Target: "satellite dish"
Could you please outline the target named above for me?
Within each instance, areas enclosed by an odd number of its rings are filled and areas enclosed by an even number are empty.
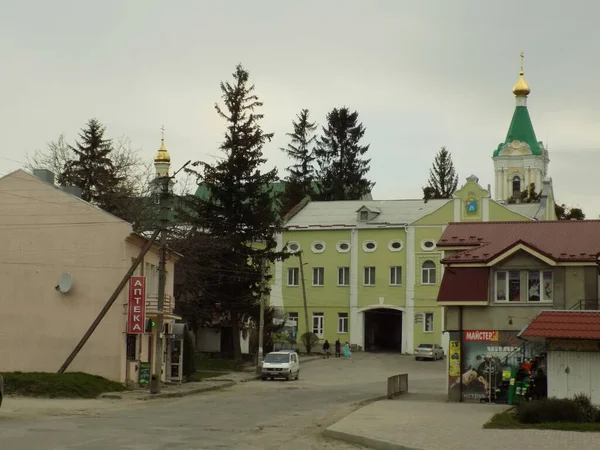
[[[68,273],[65,273],[60,276],[58,284],[56,288],[62,293],[66,293],[69,292],[72,287],[72,275]]]

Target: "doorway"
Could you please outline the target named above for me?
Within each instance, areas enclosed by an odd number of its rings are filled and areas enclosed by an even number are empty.
[[[402,312],[396,310],[385,308],[378,308],[364,312],[364,333],[365,351],[374,352],[402,352]]]

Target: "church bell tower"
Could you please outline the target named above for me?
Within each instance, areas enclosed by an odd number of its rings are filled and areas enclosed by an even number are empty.
[[[521,192],[527,190],[532,183],[535,185],[535,190],[538,194],[542,189],[543,182],[547,178],[549,158],[548,152],[543,143],[537,140],[527,106],[527,98],[531,91],[524,78],[523,61],[524,56],[521,52],[521,68],[518,80],[513,89],[516,101],[515,109],[509,129],[504,142],[499,144],[493,155],[495,174],[495,183],[494,198],[498,201],[505,202],[518,198]]]

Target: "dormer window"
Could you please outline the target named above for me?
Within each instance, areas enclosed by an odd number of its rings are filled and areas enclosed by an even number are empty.
[[[369,220],[369,211],[365,210],[361,210],[359,214],[360,221],[365,222]]]
[[[357,211],[358,217],[358,221],[361,222],[368,222],[373,220],[382,212],[378,209],[380,208],[372,207],[371,207],[364,205]]]

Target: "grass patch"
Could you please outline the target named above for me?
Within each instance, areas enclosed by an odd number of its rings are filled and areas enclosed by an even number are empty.
[[[573,431],[577,431],[600,432],[600,423],[551,422],[547,423],[526,424],[518,422],[516,415],[516,410],[513,408],[509,409],[509,410],[495,414],[489,421],[485,423],[483,427],[487,429],[535,429],[550,430]]]
[[[78,372],[58,374],[57,373],[35,372],[9,372],[3,373],[4,381],[4,391],[6,395],[24,396],[31,397],[62,398],[96,398],[101,394],[107,392],[123,391],[127,389],[123,384],[109,380],[99,376]]]
[[[189,382],[198,382],[203,380],[225,375],[227,374],[223,372],[207,371],[196,371],[193,375],[189,376],[186,381]]]
[[[238,371],[242,371],[245,366],[245,362],[227,359],[213,359],[197,358],[195,362],[195,367],[196,371],[221,371],[225,372]]]

